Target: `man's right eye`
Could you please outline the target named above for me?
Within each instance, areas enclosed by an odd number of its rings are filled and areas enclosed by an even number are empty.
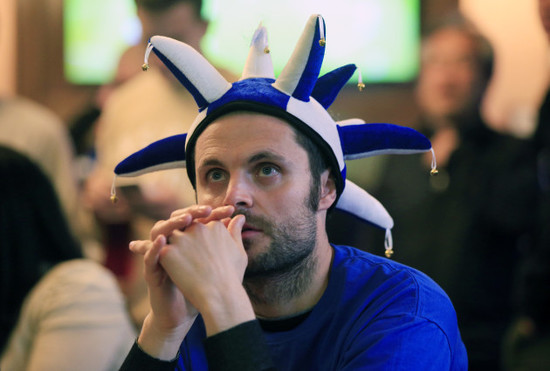
[[[218,169],[211,169],[207,174],[207,179],[208,181],[217,182],[223,181],[225,178],[225,174],[222,170]]]

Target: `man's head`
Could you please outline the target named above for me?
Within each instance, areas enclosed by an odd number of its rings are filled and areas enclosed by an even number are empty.
[[[469,117],[479,109],[480,102],[492,72],[492,52],[489,43],[477,33],[463,20],[437,26],[423,40],[421,51],[421,65],[416,90],[417,100],[423,115],[434,121],[459,121],[464,117]]]
[[[198,137],[195,147],[196,190],[198,203],[215,206],[233,205],[237,214],[244,214],[247,220],[242,232],[243,242],[249,256],[247,277],[264,276],[294,270],[296,266],[309,259],[324,230],[326,212],[336,200],[336,189],[332,178],[316,146],[305,136],[281,119],[264,114],[245,112],[236,112],[221,117],[211,123]]]
[[[307,183],[309,188],[305,204],[312,212],[317,212],[320,206],[321,188],[326,185],[322,181],[330,183],[330,187],[334,188],[334,180],[324,155],[312,140],[289,123],[276,117],[264,114],[252,112],[241,112],[237,111],[221,117],[210,124],[198,137],[193,156],[196,188],[199,202],[201,202],[201,185],[209,185],[205,180],[205,163],[212,163],[216,165],[222,165],[224,159],[228,159],[231,154],[239,158],[258,160],[260,165],[268,165],[253,168],[249,168],[249,180],[257,182],[258,189],[263,184],[259,181],[280,179],[284,175],[287,181],[301,180],[298,176],[310,179]],[[211,172],[211,167],[206,168],[206,172],[218,178],[218,184],[230,185],[223,182],[230,180],[228,169],[214,167],[215,171]],[[290,167],[295,162],[300,163],[301,168],[292,177],[287,177],[288,170],[282,175],[283,164],[275,163],[277,159]],[[241,202],[230,197],[226,200],[209,200],[218,206],[231,204],[238,209]],[[266,188],[273,190],[277,188],[274,183],[268,183]],[[246,165],[258,165],[253,162],[242,162]],[[247,206],[247,202],[242,202],[243,207]],[[227,189],[216,189],[219,191],[227,191]],[[301,161],[304,156],[306,161]],[[253,174],[253,170],[259,171]]]
[[[543,27],[547,36],[547,37],[550,42],[550,0],[539,0],[539,15],[541,19]]]

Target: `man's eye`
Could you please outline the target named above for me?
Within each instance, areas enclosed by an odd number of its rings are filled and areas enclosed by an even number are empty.
[[[214,170],[210,170],[207,174],[207,179],[214,182],[218,182],[223,180],[225,179],[225,175],[223,171],[216,169],[212,169]]]
[[[261,177],[268,177],[277,175],[279,172],[277,168],[271,165],[266,165],[261,167],[260,167],[258,176],[259,175]]]

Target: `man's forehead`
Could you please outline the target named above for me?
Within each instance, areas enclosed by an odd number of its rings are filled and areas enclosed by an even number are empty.
[[[216,140],[232,142],[236,146],[241,145],[250,141],[261,141],[267,143],[271,142],[296,143],[295,136],[295,129],[287,122],[277,117],[259,113],[251,112],[235,112],[220,117],[208,124],[197,139],[197,146],[201,142]]]
[[[222,117],[208,125],[197,139],[195,150],[196,164],[203,167],[205,163],[222,162],[229,156],[236,157],[245,162],[251,162],[268,159],[268,160],[284,162],[290,156],[296,156],[296,148],[304,149],[298,143],[295,129],[288,123],[275,117],[261,114],[238,113]]]

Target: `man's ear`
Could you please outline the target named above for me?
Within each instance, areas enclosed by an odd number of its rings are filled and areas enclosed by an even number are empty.
[[[318,211],[327,210],[332,206],[335,201],[337,197],[336,187],[334,179],[329,170],[327,168],[321,175],[320,197]]]

